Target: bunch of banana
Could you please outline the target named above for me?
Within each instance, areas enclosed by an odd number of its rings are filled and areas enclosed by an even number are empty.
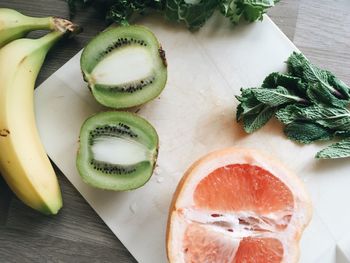
[[[0,56],[0,173],[14,193],[27,205],[45,214],[56,214],[62,206],[62,198],[56,175],[41,143],[36,126],[33,103],[33,96],[35,81],[48,51],[59,39],[66,35],[79,31],[78,27],[69,21],[63,19],[51,17],[47,18],[34,18],[25,16],[11,9],[0,9]],[[16,39],[25,36],[28,32],[39,29],[53,30],[39,39]]]

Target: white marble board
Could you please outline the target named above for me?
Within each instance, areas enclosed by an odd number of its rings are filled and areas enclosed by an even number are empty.
[[[143,263],[166,262],[165,247],[165,234],[167,214],[170,201],[177,183],[186,169],[197,159],[210,151],[235,145],[260,149],[274,155],[300,176],[305,183],[313,199],[314,213],[311,223],[305,232],[301,242],[301,262],[350,263],[350,232],[348,228],[350,220],[349,204],[350,196],[350,167],[345,160],[317,161],[312,157],[323,146],[318,144],[301,146],[286,139],[278,122],[273,120],[261,130],[248,136],[242,131],[242,127],[235,122],[235,110],[237,103],[233,96],[238,94],[241,87],[258,86],[265,76],[273,71],[285,71],[284,61],[296,48],[270,19],[266,16],[263,22],[241,25],[235,28],[215,16],[200,32],[191,33],[182,26],[167,25],[163,20],[151,19],[139,21],[154,31],[165,49],[168,62],[169,77],[167,85],[160,97],[139,108],[139,114],[149,120],[156,128],[160,137],[160,148],[158,165],[152,178],[143,188],[129,192],[111,192],[95,189],[83,183],[76,169],[75,164],[79,132],[82,123],[88,116],[104,109],[95,102],[82,78],[79,65],[80,53],[75,56],[35,90],[36,116],[40,134],[48,154],[53,161],[139,262]]]

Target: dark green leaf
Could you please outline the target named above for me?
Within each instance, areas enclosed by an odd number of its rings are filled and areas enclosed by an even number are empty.
[[[342,82],[336,78],[333,74],[314,65],[301,53],[292,52],[294,53],[288,58],[287,63],[289,72],[294,76],[301,78],[303,81],[308,83],[308,95],[314,103],[321,103],[330,105],[339,106],[345,106],[349,104],[350,100],[350,89]]]
[[[309,62],[303,55],[294,52],[288,59],[288,68],[290,75],[275,72],[266,77],[261,88],[252,88],[241,90],[241,95],[236,97],[240,102],[237,109],[237,120],[243,120],[244,128],[248,133],[253,132],[263,126],[271,118],[274,113],[278,120],[285,124],[284,132],[289,139],[305,144],[311,143],[316,141],[333,139],[335,136],[346,139],[338,143],[332,145],[321,151],[317,154],[317,158],[335,158],[350,157],[350,110],[346,109],[350,101],[350,91],[349,87],[330,72],[319,68]]]
[[[241,103],[237,106],[236,113],[236,121],[238,122],[240,121],[242,116],[243,116],[244,110],[243,105],[242,107],[242,103]]]
[[[264,81],[262,85],[262,88],[266,88],[273,89],[279,87],[277,86],[281,86],[298,95],[304,98],[306,97],[306,90],[307,85],[305,83],[304,84],[300,78],[289,75],[283,74],[278,72],[274,72],[267,76]]]
[[[285,104],[293,102],[304,102],[304,99],[301,98],[290,93],[286,88],[280,86],[275,89],[267,89],[261,88],[253,89],[252,92],[257,100],[272,107],[276,107]]]
[[[327,105],[339,107],[345,107],[348,103],[348,101],[339,99],[330,92],[331,91],[319,83],[311,83],[308,85],[307,94],[309,100],[315,104]]]
[[[278,83],[279,76],[280,78],[281,73],[278,72],[274,72],[270,74],[265,78],[261,87],[264,88],[268,88],[273,89],[278,87],[276,86],[285,86]]]
[[[220,10],[222,14],[226,17],[228,17],[233,24],[237,24],[240,20],[242,16],[242,10],[238,8],[237,3],[236,5],[236,0],[221,0],[220,3]]]
[[[217,0],[202,0],[195,4],[191,4],[187,3],[183,0],[167,0],[164,12],[165,16],[170,20],[174,21],[183,22],[187,25],[187,27],[193,30],[200,28],[212,15],[218,6]]]
[[[194,0],[192,1],[178,0],[97,0],[66,0],[72,15],[75,13],[77,6],[81,6],[81,4],[92,3],[94,7],[96,7],[100,13],[105,15],[107,20],[118,23],[127,24],[129,20],[134,14],[143,13],[150,9],[161,12],[168,20],[179,22],[183,22],[191,29],[197,29],[203,25],[212,15],[214,11],[219,9],[224,16],[231,20],[232,23],[236,24],[243,18],[249,21],[261,20],[267,9],[273,6],[278,1],[274,0]]]
[[[328,82],[346,98],[349,100],[350,96],[350,87],[345,84],[344,82],[339,79],[332,73],[328,71],[327,72],[328,78]]]
[[[335,131],[334,134],[335,136],[339,136],[341,138],[346,138],[350,137],[350,130],[345,130],[347,131]]]
[[[292,122],[285,127],[284,131],[287,137],[292,140],[296,141],[300,143],[307,144],[320,140],[327,140],[332,139],[333,135],[332,131],[317,124],[316,123],[306,122],[294,121],[296,122]]]
[[[220,8],[221,12],[224,16],[229,18],[233,24],[237,24],[243,16],[246,20],[252,22],[258,20],[262,20],[263,16],[267,9],[273,7],[277,1],[275,0],[220,0]]]
[[[236,96],[237,100],[241,102],[238,106],[237,108],[237,112],[236,117],[237,121],[241,120],[242,117],[247,114],[251,114],[258,113],[261,108],[262,107],[260,107],[262,103],[257,100],[254,95],[252,91],[255,88],[249,88],[245,89],[241,89],[241,96]]]
[[[274,6],[276,1],[272,0],[244,0],[240,2],[238,0],[238,5],[243,5],[238,7],[240,7],[243,11],[243,15],[246,20],[252,22],[258,20],[262,20],[263,16],[267,9]]]
[[[280,110],[276,113],[276,117],[282,122],[286,125],[294,121],[311,121],[320,125],[326,128],[341,131],[345,131],[350,130],[350,111],[345,108],[330,107],[326,107],[321,105],[315,105],[306,107],[299,105],[288,105],[288,106]]]
[[[299,105],[291,104],[293,105],[289,105],[284,108],[281,109],[276,112],[276,116],[278,120],[286,125],[287,125],[296,120],[301,119],[299,112],[303,106]]]
[[[324,107],[316,105],[303,109],[302,113],[305,118],[309,120],[312,120],[321,125],[332,129],[345,131],[350,130],[350,113],[347,109],[343,108],[338,108]]]
[[[258,110],[257,113],[253,113],[247,114],[243,116],[243,125],[244,129],[247,133],[251,133],[259,129],[265,125],[273,116],[275,112],[275,109],[265,105],[261,104],[258,106]]]
[[[348,138],[341,141],[331,145],[324,149],[320,151],[316,154],[316,158],[321,159],[328,159],[341,158],[350,157],[350,138]]]
[[[257,88],[249,88],[245,89],[241,89],[241,95],[236,97],[240,102],[237,108],[236,117],[236,121],[243,121],[244,128],[247,133],[251,133],[255,131],[265,125],[268,121],[275,113],[275,108],[269,106],[263,103],[256,99],[254,92]]]

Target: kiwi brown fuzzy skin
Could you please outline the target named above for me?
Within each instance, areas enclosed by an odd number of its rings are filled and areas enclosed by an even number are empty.
[[[168,66],[165,52],[161,45],[160,44],[158,51],[159,49],[159,54],[163,62],[163,64],[166,68]]]
[[[149,181],[153,174],[156,164],[158,156],[159,148],[159,139],[158,135],[155,130],[149,122],[134,113],[128,112],[112,111],[107,112],[101,112],[93,115],[85,121],[81,129],[79,140],[79,146],[77,154],[76,164],[78,171],[81,176],[82,180],[87,184],[94,187],[105,190],[124,191],[134,190],[143,186]],[[91,131],[84,131],[85,124],[90,120],[99,116],[110,114],[121,114],[126,116],[126,114],[128,118],[134,118],[137,120],[141,120],[144,125],[148,126],[147,129],[150,128],[152,140],[151,138],[150,141],[154,141],[156,143],[152,147],[152,159],[149,159],[149,166],[145,166],[152,169],[148,173],[147,170],[144,176],[141,174],[140,170],[136,171],[137,183],[132,182],[135,171],[131,171],[130,173],[117,172],[113,173],[103,173],[103,176],[106,176],[112,178],[114,177],[119,180],[117,176],[126,176],[129,174],[131,175],[130,182],[126,188],[124,185],[113,185],[105,183],[100,183],[96,184],[96,181],[90,179],[95,176],[101,176],[102,170],[87,169],[86,165],[91,165],[90,158],[83,158],[84,150],[86,154],[86,148],[84,149],[89,142],[86,134],[90,134]],[[136,165],[136,169],[140,168]],[[125,178],[126,181],[130,179]],[[143,167],[141,164],[141,168]],[[142,180],[138,179],[141,178]]]
[[[80,61],[83,78],[88,84],[88,87],[95,98],[99,103],[105,106],[116,109],[128,109],[133,107],[142,105],[147,102],[154,99],[160,95],[166,84],[167,80],[167,62],[165,52],[155,35],[146,27],[138,25],[131,26],[111,27],[102,32],[89,42],[82,54]],[[152,54],[152,59],[155,69],[155,75],[144,85],[142,83],[136,86],[132,84],[128,87],[127,83],[113,87],[112,85],[97,83],[96,79],[91,75],[94,68],[101,60],[115,49],[133,45],[144,47]],[[96,50],[93,46],[99,46]]]

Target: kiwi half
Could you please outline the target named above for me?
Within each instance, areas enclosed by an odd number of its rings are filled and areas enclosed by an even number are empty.
[[[128,108],[140,105],[158,96],[164,88],[167,80],[167,65],[164,52],[154,34],[148,28],[141,26],[122,26],[111,28],[101,33],[91,40],[85,48],[81,57],[81,67],[85,82],[86,80],[93,95],[98,102],[105,106],[118,109],[123,108]]]
[[[135,189],[145,184],[150,178],[153,172],[158,153],[158,136],[156,131],[151,124],[142,118],[132,113],[126,112],[118,112],[115,111],[98,113],[87,119],[82,126],[80,134],[80,146],[77,157],[77,168],[83,180],[88,184],[95,187],[104,189],[120,191]]]

